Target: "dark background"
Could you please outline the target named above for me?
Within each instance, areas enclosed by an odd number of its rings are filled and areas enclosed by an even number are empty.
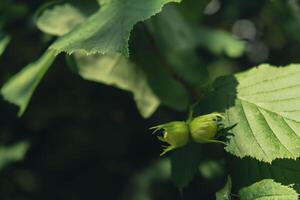
[[[16,118],[17,108],[1,99],[0,104],[0,144],[2,149],[22,141],[31,143],[23,161],[11,162],[0,169],[0,200],[27,200],[31,199],[56,200],[70,199],[74,200],[93,199],[134,199],[141,200],[153,199],[157,200],[174,199],[180,199],[179,193],[168,178],[161,180],[156,177],[160,170],[154,167],[158,162],[161,149],[160,145],[148,129],[152,125],[166,121],[184,117],[186,113],[177,113],[165,107],[161,107],[150,119],[143,119],[138,112],[130,94],[126,92],[107,86],[83,80],[69,68],[61,54],[44,78],[34,94],[26,112],[21,118]],[[237,0],[211,1],[186,0],[185,7],[188,11],[186,15],[200,25],[220,30],[231,32],[247,42],[247,50],[240,58],[230,58],[225,55],[215,55],[204,48],[199,47],[197,51],[212,75],[220,73],[228,73],[245,70],[260,63],[268,63],[276,65],[284,65],[299,62],[300,58],[300,18],[298,0],[279,0],[275,1],[263,0]],[[48,2],[40,0],[15,1],[11,0],[0,0],[0,32],[10,35],[12,39],[4,54],[0,58],[0,85],[27,64],[37,59],[48,46],[52,39],[40,32],[36,27],[34,21],[34,16],[39,7]],[[204,191],[203,199],[213,196],[213,190],[204,189],[203,183],[218,186],[224,183],[207,183],[198,176],[191,186],[183,192],[194,195],[187,195],[189,199],[200,199],[201,196],[196,194]],[[144,196],[137,196],[142,192],[141,185],[147,185]],[[206,14],[202,13],[204,3],[205,7],[210,2],[211,9],[206,8]],[[72,1],[80,5],[81,1]]]

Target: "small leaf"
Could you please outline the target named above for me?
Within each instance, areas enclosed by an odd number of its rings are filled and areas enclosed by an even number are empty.
[[[10,146],[1,146],[0,149],[0,172],[8,163],[19,161],[23,159],[28,148],[29,148],[29,144],[25,142],[21,142]]]
[[[171,152],[171,178],[177,188],[182,189],[187,186],[193,180],[194,176],[198,170],[198,167],[202,157],[201,154],[201,146],[194,143],[189,143],[189,144],[183,147],[176,149],[175,150]]]
[[[132,175],[125,187],[125,195],[126,197],[121,199],[134,200],[149,200],[153,199],[153,195],[152,191],[161,186],[160,184],[163,184],[170,180],[170,173],[171,169],[169,159],[162,159],[152,163],[146,168]]]
[[[285,186],[279,183],[275,182],[271,179],[265,179],[261,181],[253,184],[240,190],[239,193],[240,200],[262,200],[260,199],[269,200],[298,200],[298,195],[294,189],[289,186]]]
[[[61,38],[53,44],[50,48],[56,50],[57,53],[62,52],[72,53],[79,50],[89,54],[96,53],[103,53],[101,54],[117,52],[122,53],[128,56],[128,42],[131,30],[137,22],[146,20],[160,11],[164,4],[171,2],[180,2],[180,0],[150,0],[146,1],[134,0],[113,0],[108,3],[101,9],[89,18],[75,29]]]
[[[1,93],[4,99],[14,104],[19,106],[18,116],[21,116],[24,112],[34,91],[46,72],[53,62],[55,58],[55,55],[53,51],[47,50],[43,56],[39,58],[36,62],[30,64],[23,68],[20,72],[16,74],[9,80],[5,83],[1,89]]]
[[[75,56],[77,62],[78,72],[83,78],[89,80],[102,83],[116,87],[133,93],[137,106],[141,113],[143,117],[148,117],[152,115],[155,110],[156,110],[160,103],[157,97],[152,91],[146,79],[144,72],[133,63],[129,61],[126,57],[120,54],[93,55],[87,56],[80,53],[76,53]]]
[[[226,148],[227,151],[239,157],[249,156],[265,162],[270,162],[279,158],[286,158],[295,159],[300,156],[300,81],[299,77],[300,69],[300,65],[295,64],[285,67],[272,67],[268,65],[262,65],[245,72],[232,76],[219,79],[215,85],[216,91],[214,107],[222,107],[226,110],[227,127],[237,123],[237,124],[231,131],[234,135]]]
[[[5,36],[1,38],[0,39],[0,57],[2,55],[5,49],[6,48],[10,41],[10,37],[9,36]]]
[[[224,187],[216,193],[216,200],[228,200],[232,199],[230,197],[232,186],[232,184],[230,176],[228,176],[227,181]]]
[[[42,14],[37,20],[36,24],[39,29],[44,32],[52,35],[61,36],[69,32],[74,29],[74,28],[85,20],[85,16],[77,9],[71,5],[69,4],[66,4],[62,5],[57,5],[54,7],[50,9],[45,10]]]
[[[199,45],[206,48],[213,53],[219,55],[224,54],[230,57],[235,58],[240,56],[245,52],[246,48],[245,42],[240,40],[239,40],[232,35],[224,31],[210,29],[202,27],[198,28],[195,28],[195,34],[198,39],[197,41]]]
[[[97,0],[100,6],[102,6],[102,7],[107,5],[112,1],[114,0]]]

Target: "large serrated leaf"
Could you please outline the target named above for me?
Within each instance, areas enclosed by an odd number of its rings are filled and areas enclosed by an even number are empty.
[[[155,110],[156,110],[160,103],[157,97],[152,91],[146,79],[144,72],[133,63],[128,60],[127,58],[120,54],[94,55],[88,56],[78,53],[75,56],[77,62],[78,68],[78,73],[85,79],[89,80],[103,83],[107,85],[111,85],[121,89],[129,91],[133,93],[135,101],[140,112],[144,117],[148,117],[152,115]]]
[[[72,53],[79,50],[89,54],[94,53],[103,53],[101,54],[117,52],[122,53],[128,56],[128,42],[131,30],[136,23],[147,19],[160,11],[164,4],[171,2],[180,2],[180,0],[149,0],[145,1],[135,0],[113,0],[108,3],[97,12],[86,20],[85,22],[77,27],[72,31],[59,39],[50,48],[58,52],[63,52]]]
[[[55,55],[53,51],[47,50],[43,56],[39,58],[36,62],[30,64],[23,68],[20,72],[15,75],[5,83],[1,89],[1,93],[4,98],[8,101],[20,107],[18,115],[21,116],[25,110],[34,91],[46,72],[53,62],[55,58]]]
[[[271,179],[266,179],[261,181],[244,188],[239,191],[239,194],[240,200],[276,200],[298,200],[298,195],[294,189],[288,186],[285,186],[279,183],[275,182]]]
[[[238,74],[233,77],[222,78],[217,81],[216,88],[217,95],[215,96],[226,111],[227,125],[237,124],[232,130],[234,135],[226,148],[227,151],[239,157],[249,156],[265,162],[270,162],[279,158],[288,158],[295,159],[300,156],[300,80],[299,76],[300,72],[300,65],[292,65],[285,67],[272,67],[268,65],[262,65],[245,72]]]
[[[104,84],[113,86],[133,93],[134,99],[140,112],[143,117],[150,117],[160,104],[159,100],[149,86],[143,71],[123,55],[116,53],[112,53],[104,55],[98,54],[88,56],[82,53],[76,53],[75,57],[77,65],[77,71],[84,79],[102,83]],[[53,8],[45,11],[40,17],[37,22],[38,27],[44,32],[55,35],[62,35],[71,30],[78,24],[85,20],[84,16],[76,8],[68,4],[57,6]],[[56,20],[66,15],[67,17],[63,20]]]

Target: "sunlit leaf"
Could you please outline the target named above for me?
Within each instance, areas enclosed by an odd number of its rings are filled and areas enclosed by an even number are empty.
[[[227,151],[239,157],[249,156],[265,162],[269,162],[279,158],[290,158],[295,159],[300,156],[300,81],[299,77],[300,69],[300,65],[292,65],[285,67],[272,67],[268,65],[262,65],[248,71],[220,79],[216,84],[216,98],[220,107],[221,104],[226,111],[227,125],[238,124],[231,130],[234,135],[226,148]]]

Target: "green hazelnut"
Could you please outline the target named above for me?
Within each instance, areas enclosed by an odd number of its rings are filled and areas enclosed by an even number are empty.
[[[164,148],[163,152],[160,154],[162,155],[176,148],[182,147],[183,146],[187,144],[189,140],[189,129],[187,123],[183,121],[174,121],[168,123],[159,125],[151,128],[152,129],[154,129],[154,132],[158,131],[163,130],[163,132],[162,136],[158,136],[158,139],[168,144],[167,146],[163,146]]]
[[[212,113],[210,114],[204,115],[193,118],[189,124],[189,128],[191,133],[191,137],[194,142],[201,143],[207,143],[215,141],[214,139],[216,135],[220,128],[222,119],[224,118],[223,114],[219,113]]]

